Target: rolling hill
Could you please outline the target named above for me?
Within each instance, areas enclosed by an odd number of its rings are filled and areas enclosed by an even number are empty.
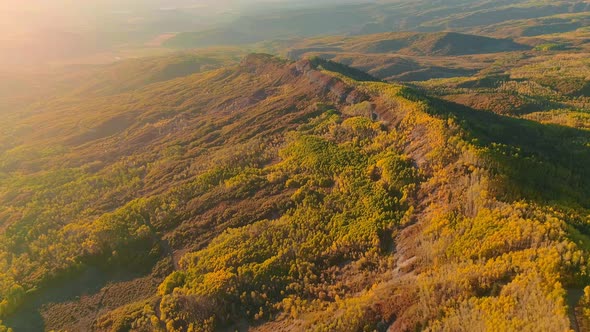
[[[527,50],[527,46],[519,44],[507,39],[498,39],[481,36],[472,35],[450,32],[441,32],[439,33],[402,33],[380,34],[347,39],[344,44],[343,49],[361,53],[397,53],[406,55],[423,56],[458,56],[465,55],[495,53]]]
[[[351,37],[341,37],[306,39],[300,43],[292,46],[287,56],[295,59],[304,54],[311,52],[350,52],[366,54],[379,53],[394,53],[415,56],[455,56],[520,51],[530,49],[530,47],[516,43],[508,39],[501,39],[450,32],[430,33],[404,32],[406,33],[388,33]]]
[[[509,39],[501,39],[450,32],[430,33],[403,32],[401,33],[387,33],[348,37],[325,37],[311,38],[295,41],[277,48],[276,52],[284,54],[291,59],[296,59],[315,56],[336,61],[367,72],[380,79],[396,81],[423,81],[436,78],[444,78],[469,76],[490,67],[492,61],[524,53],[533,47],[519,44]]]

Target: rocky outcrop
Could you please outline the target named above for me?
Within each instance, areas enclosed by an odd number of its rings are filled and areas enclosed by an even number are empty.
[[[295,63],[293,69],[297,74],[302,75],[314,86],[324,93],[328,93],[340,103],[353,104],[367,100],[367,96],[353,87],[347,84],[342,80],[334,76],[325,73],[315,68],[313,64],[310,60],[302,60]]]

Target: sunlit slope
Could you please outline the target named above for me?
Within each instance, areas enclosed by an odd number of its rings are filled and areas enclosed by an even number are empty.
[[[269,56],[260,55],[246,58],[240,65],[149,86],[131,93],[107,97],[55,99],[15,118],[9,128],[11,136],[5,136],[2,158],[2,229],[5,236],[14,240],[4,241],[7,267],[3,313],[10,311],[19,303],[20,290],[27,291],[79,270],[80,264],[109,265],[109,259],[103,254],[125,249],[135,253],[139,266],[149,266],[146,261],[156,262],[162,255],[160,237],[186,220],[186,227],[202,229],[191,215],[203,213],[190,204],[177,204],[190,213],[183,215],[160,231],[155,229],[136,238],[137,228],[126,231],[110,221],[97,221],[110,215],[105,213],[115,211],[134,199],[172,192],[196,194],[194,186],[211,172],[212,185],[235,172],[223,169],[269,163],[287,128],[293,128],[326,110],[325,104],[354,102],[362,97],[340,81],[316,72],[309,78],[303,73],[312,68],[300,68]],[[235,226],[249,221],[249,215],[265,215],[275,208],[272,189],[268,194],[259,193],[268,206],[266,212],[255,210],[261,206],[253,203],[249,208],[238,208],[232,222]],[[193,238],[199,233],[179,231],[177,240],[169,240],[180,248],[198,247],[224,228],[220,226],[217,231],[205,231],[200,240]],[[95,222],[102,223],[108,228],[92,230],[100,239],[86,241]],[[218,224],[215,203],[209,219],[200,222]],[[210,186],[205,184],[202,190],[209,192]],[[225,201],[222,196],[208,193]],[[148,255],[153,245],[152,258]]]
[[[120,61],[105,65],[78,65],[38,68],[16,67],[8,69],[0,67],[0,112],[11,112],[18,111],[32,103],[56,98],[75,97],[85,98],[118,94],[138,89],[147,85],[186,76],[232,64],[238,63],[242,57],[246,55],[245,51],[231,48],[223,48],[179,53],[163,56],[146,57],[138,59]]]
[[[588,279],[589,132],[486,113],[429,97],[410,88],[381,82],[348,67],[317,59],[292,62],[257,53],[244,58],[240,64],[148,85],[119,94],[76,99],[55,99],[11,122],[11,140],[5,139],[0,160],[0,317],[17,331],[31,329],[122,331],[246,329],[261,330],[456,330],[465,325],[485,329],[566,331],[585,322],[584,311],[566,307],[566,302],[588,306],[590,297],[580,296]]]

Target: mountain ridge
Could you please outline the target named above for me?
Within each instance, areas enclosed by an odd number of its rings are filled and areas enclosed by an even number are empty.
[[[560,154],[572,154],[579,160],[589,159],[588,149],[577,143],[589,135],[574,129],[563,130],[472,110],[421,94],[412,88],[372,80],[356,81],[356,71],[317,58],[292,62],[265,54],[251,54],[235,65],[149,85],[135,91],[97,99],[75,114],[85,117],[108,104],[118,105],[100,115],[116,118],[134,109],[134,123],[117,131],[64,144],[57,140],[38,147],[44,133],[36,133],[21,142],[25,145],[5,151],[0,158],[5,190],[0,197],[4,211],[21,211],[0,215],[5,228],[1,249],[14,263],[27,261],[28,273],[1,276],[14,281],[7,291],[12,307],[1,307],[9,325],[23,329],[31,326],[31,312],[39,312],[45,329],[91,328],[99,331],[158,328],[211,330],[244,323],[261,331],[280,326],[291,329],[387,328],[405,330],[422,326],[453,329],[467,318],[482,326],[501,324],[516,327],[525,315],[535,315],[534,326],[560,330],[569,326],[560,276],[569,265],[568,279],[583,273],[584,265],[578,258],[568,262],[555,252],[573,257],[583,250],[568,237],[571,227],[584,229],[577,210],[568,210],[551,202],[556,197],[586,207],[584,186],[576,185],[577,179],[588,178],[584,167],[572,168],[568,176]],[[34,289],[51,281],[53,275],[73,278],[86,269],[144,266],[142,276],[111,280],[88,296],[66,298],[43,307],[19,307],[37,294]],[[55,121],[72,116],[72,112],[52,100],[53,110],[19,120],[24,122]],[[44,207],[60,204],[56,199],[70,203],[58,213],[63,223],[53,232],[44,231],[44,227],[56,227],[54,211]],[[519,299],[520,305],[497,309],[496,303]],[[69,312],[86,312],[85,316],[71,321],[62,319]],[[49,255],[68,257],[64,266],[55,266]],[[17,154],[32,148],[41,149],[35,158]],[[551,189],[544,196],[536,196],[537,184]],[[59,246],[51,251],[43,249],[48,238]],[[438,316],[438,307],[451,311],[445,316]],[[24,183],[38,183],[33,193]],[[463,283],[464,277],[486,283]],[[135,294],[133,300],[121,295],[126,291]],[[558,150],[546,148],[561,141]],[[495,128],[487,128],[492,116]],[[62,130],[71,124],[59,122]],[[556,179],[545,179],[549,171]],[[522,181],[515,189],[511,182]]]

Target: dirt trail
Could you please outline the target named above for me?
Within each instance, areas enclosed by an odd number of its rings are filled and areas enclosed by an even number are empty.
[[[568,288],[567,291],[568,317],[569,316],[571,326],[574,331],[579,332],[588,331],[589,326],[584,326],[584,323],[581,318],[581,313],[578,304],[580,300],[584,294],[583,288]]]

